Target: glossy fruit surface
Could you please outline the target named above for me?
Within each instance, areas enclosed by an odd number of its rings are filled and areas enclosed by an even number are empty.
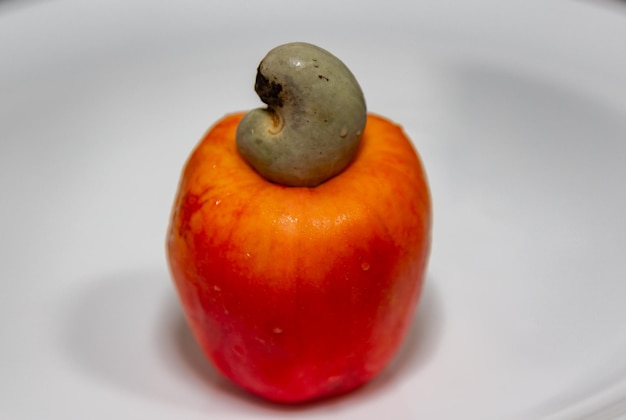
[[[252,169],[240,156],[235,145],[235,133],[242,114],[226,116],[208,132],[191,155],[184,169],[171,218],[167,243],[168,260],[177,290],[193,333],[203,350],[220,372],[244,388],[273,401],[298,402],[346,392],[366,382],[385,367],[405,336],[419,297],[430,246],[431,214],[430,196],[422,165],[410,142],[398,126],[380,117],[369,115],[357,157],[343,172],[314,188],[283,186],[269,182]]]

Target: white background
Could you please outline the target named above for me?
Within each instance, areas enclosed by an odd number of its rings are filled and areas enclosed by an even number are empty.
[[[626,223],[626,48],[626,8],[606,2],[520,0],[430,1],[245,1],[50,0],[0,3],[0,415],[10,419],[205,419],[209,418],[458,419],[611,419],[626,414]],[[163,239],[182,164],[203,133],[224,114],[261,106],[252,89],[257,64],[270,48],[291,40],[318,44],[340,57],[360,80],[370,110],[401,123],[421,154],[431,182],[435,216],[433,249],[425,292],[408,339],[392,365],[369,385],[347,396],[302,407],[282,407],[259,401],[219,377],[201,354],[184,323],[166,267]]]

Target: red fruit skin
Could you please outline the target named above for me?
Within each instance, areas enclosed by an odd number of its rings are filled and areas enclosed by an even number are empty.
[[[276,402],[296,403],[344,393],[365,383],[386,366],[402,342],[411,321],[421,292],[431,241],[431,206],[429,189],[420,159],[400,127],[380,117],[369,115],[361,146],[353,163],[339,175],[314,188],[290,188],[268,182],[247,165],[238,153],[235,144],[235,131],[242,114],[234,114],[224,118],[208,132],[190,156],[182,175],[168,230],[167,254],[172,276],[191,330],[206,355],[221,373],[250,392]]]

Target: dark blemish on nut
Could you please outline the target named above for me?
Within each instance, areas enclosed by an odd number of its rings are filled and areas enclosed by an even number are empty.
[[[320,79],[323,79],[327,81],[329,81],[329,78],[320,74],[319,76],[318,74],[318,78]]]
[[[255,90],[262,101],[270,106],[277,107],[283,107],[283,100],[282,96],[283,86],[279,83],[271,81],[262,74],[261,70],[262,62],[257,69],[257,74],[255,84]]]

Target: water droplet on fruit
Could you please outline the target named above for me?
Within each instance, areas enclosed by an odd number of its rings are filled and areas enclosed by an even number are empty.
[[[328,386],[332,389],[333,388],[339,387],[337,386],[341,385],[342,379],[342,377],[337,375],[333,376],[328,377],[327,382]]]
[[[216,200],[215,203],[216,206],[220,205],[221,201],[222,200]]]
[[[361,263],[361,266],[362,270],[367,271],[370,269],[370,265],[369,263],[364,261],[364,262]]]
[[[279,334],[283,332],[284,331],[280,328],[277,327],[273,329],[273,332],[277,334]]]
[[[214,284],[213,288],[215,291],[220,292],[221,290],[221,288],[219,286],[215,285]]]
[[[244,354],[243,349],[242,347],[238,345],[234,345],[232,349],[234,353],[238,355],[239,356],[243,356]]]
[[[342,128],[340,131],[339,135],[343,138],[347,136],[348,132],[349,131],[345,128]]]

